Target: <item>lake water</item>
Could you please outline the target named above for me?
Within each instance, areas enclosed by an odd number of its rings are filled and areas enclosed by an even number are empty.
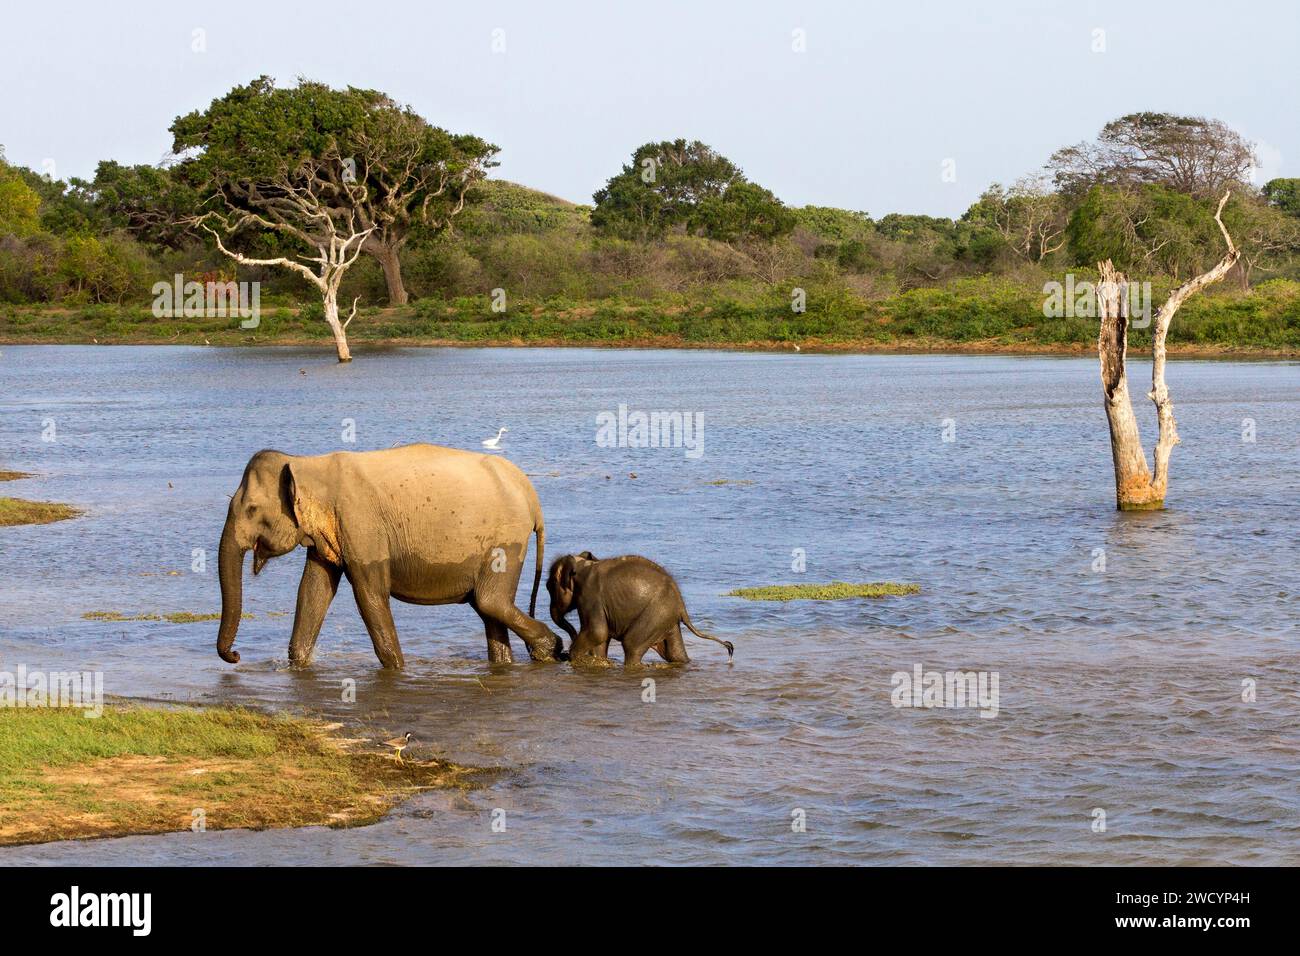
[[[0,850],[0,863],[230,864],[469,863],[929,863],[1295,864],[1300,861],[1300,636],[1296,625],[1300,547],[1300,365],[1175,361],[1168,374],[1184,443],[1175,450],[1168,511],[1118,514],[1095,359],[496,349],[362,349],[352,366],[336,366],[327,350],[110,347],[8,347],[0,351],[0,466],[41,476],[0,486],[0,494],[74,503],[88,512],[75,522],[0,530],[0,668],[102,669],[107,693],[176,701],[243,703],[329,716],[378,739],[411,729],[420,742],[410,753],[508,769],[480,791],[418,796],[376,826],[349,830],[215,831]],[[568,664],[488,667],[481,624],[469,608],[393,606],[408,666],[399,676],[380,672],[345,581],[330,613],[311,670],[285,669],[301,551],[247,578],[238,667],[216,657],[216,623],[90,622],[83,612],[217,612],[216,547],[228,499],[250,454],[265,446],[307,454],[421,441],[473,449],[505,424],[504,452],[532,476],[548,520],[548,558],[571,551],[647,554],[675,572],[697,625],[735,642],[736,658],[687,634],[690,666],[640,671],[575,672]],[[620,408],[703,413],[703,451],[598,447],[596,416]],[[893,707],[893,674],[922,669],[997,672],[998,715],[987,719],[975,708]],[[922,594],[876,601],[755,603],[722,596],[735,586],[838,580],[918,582]],[[1150,367],[1131,363],[1148,448],[1155,423],[1141,386]],[[207,572],[190,570],[196,548],[207,549]],[[357,703],[340,700],[347,678],[357,681]],[[656,680],[654,703],[642,701],[645,677]],[[1254,420],[1255,441],[1243,441],[1243,419]]]

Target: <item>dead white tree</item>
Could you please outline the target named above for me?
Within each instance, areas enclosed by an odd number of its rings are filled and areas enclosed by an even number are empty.
[[[1052,190],[1043,177],[1024,177],[1005,192],[996,183],[982,197],[990,210],[993,224],[1009,248],[1021,258],[1029,262],[1040,262],[1066,244],[1067,211],[1061,196]]]
[[[1097,292],[1100,314],[1099,355],[1105,407],[1108,415],[1118,510],[1156,510],[1163,507],[1168,485],[1168,466],[1173,446],[1180,442],[1168,388],[1165,381],[1166,338],[1172,317],[1189,296],[1226,276],[1241,256],[1222,221],[1222,213],[1231,193],[1227,191],[1219,202],[1215,217],[1228,249],[1222,259],[1211,269],[1176,288],[1156,314],[1153,325],[1152,358],[1152,388],[1148,395],[1157,408],[1158,438],[1154,451],[1154,472],[1149,468],[1129,394],[1125,366],[1129,317],[1127,279],[1107,260],[1099,264],[1100,276]]]
[[[347,320],[340,319],[338,292],[345,273],[355,262],[376,225],[365,225],[357,207],[365,189],[354,182],[336,149],[330,149],[322,159],[309,159],[290,171],[261,182],[237,182],[228,184],[223,195],[227,208],[225,212],[210,211],[195,221],[214,237],[218,250],[241,265],[289,268],[308,280],[322,295],[325,322],[331,327],[339,363],[352,361],[345,331],[356,314],[356,299]],[[248,228],[258,228],[289,237],[313,252],[259,259],[230,249],[223,241]]]

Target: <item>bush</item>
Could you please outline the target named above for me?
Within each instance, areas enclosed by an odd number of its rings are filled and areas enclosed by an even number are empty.
[[[71,236],[65,242],[57,272],[65,287],[63,298],[69,302],[120,303],[129,298],[139,298],[146,295],[156,279],[156,269],[148,254],[137,242],[123,235],[112,234],[100,238],[89,236]]]
[[[126,235],[114,233],[100,237],[76,235],[63,239],[44,232],[23,240],[10,237],[0,241],[0,301],[15,303],[57,301],[74,304],[122,303],[126,301],[148,301],[151,287],[162,276],[158,265],[141,245]]]
[[[461,245],[450,242],[425,242],[408,247],[402,261],[403,278],[411,295],[418,298],[433,296],[452,297],[483,285],[481,264]]]

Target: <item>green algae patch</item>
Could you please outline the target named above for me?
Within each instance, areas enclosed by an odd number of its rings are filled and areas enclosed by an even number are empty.
[[[31,501],[0,496],[0,527],[51,523],[76,517],[82,512],[68,505],[58,503]]]
[[[920,585],[909,583],[882,582],[858,584],[836,581],[827,584],[773,585],[760,587],[735,589],[729,592],[725,596],[757,601],[819,600],[824,601],[858,599],[871,599],[892,596],[902,596],[920,593]]]
[[[216,612],[197,614],[189,612],[170,612],[162,614],[146,613],[132,614],[116,611],[95,610],[83,613],[82,618],[89,621],[108,622],[114,623],[144,621],[164,621],[177,624],[217,621],[221,618],[220,612]],[[241,620],[247,620],[255,618],[252,613],[241,613]]]

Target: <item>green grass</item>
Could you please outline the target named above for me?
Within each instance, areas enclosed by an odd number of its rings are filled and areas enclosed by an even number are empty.
[[[37,767],[60,766],[125,755],[181,757],[189,756],[249,758],[273,754],[280,744],[307,739],[303,726],[287,719],[277,724],[265,716],[246,710],[157,710],[132,708],[106,711],[100,719],[85,719],[80,710],[47,709],[6,711],[0,721],[6,732],[0,739],[0,784]]]
[[[380,818],[399,797],[420,788],[469,785],[469,770],[438,761],[409,760],[400,766],[369,742],[355,749],[328,734],[329,728],[307,720],[229,708],[108,707],[94,720],[78,709],[5,709],[0,712],[0,845],[85,837],[189,829],[195,808],[202,808],[208,829],[364,824]]]
[[[30,501],[0,496],[0,527],[36,524],[46,524],[75,517],[81,513],[78,509],[60,503]]]
[[[888,582],[857,584],[836,581],[829,584],[774,585],[733,590],[724,595],[757,601],[828,600],[839,600],[901,596],[919,593],[921,589],[919,585]]]
[[[789,348],[797,343],[811,349],[882,350],[1028,351],[1079,354],[1096,352],[1096,320],[1044,317],[1042,289],[1034,284],[993,277],[977,277],[868,299],[832,282],[806,281],[807,311],[796,314],[790,308],[791,281],[777,286],[735,281],[669,294],[588,299],[511,297],[506,313],[491,312],[489,295],[422,299],[400,309],[363,308],[347,332],[352,343],[565,345]],[[69,309],[0,305],[0,343],[18,342],[196,344],[230,345],[317,344],[329,348],[329,330],[315,314],[320,307],[263,309],[261,328],[241,331],[237,319],[155,319],[147,307],[98,306]],[[1249,295],[1219,287],[1189,300],[1177,314],[1168,336],[1171,352],[1214,354],[1258,353],[1300,355],[1300,282],[1278,279],[1260,284]],[[1129,338],[1134,356],[1150,348],[1150,329],[1134,329]],[[1163,302],[1167,287],[1153,289],[1154,303]]]

